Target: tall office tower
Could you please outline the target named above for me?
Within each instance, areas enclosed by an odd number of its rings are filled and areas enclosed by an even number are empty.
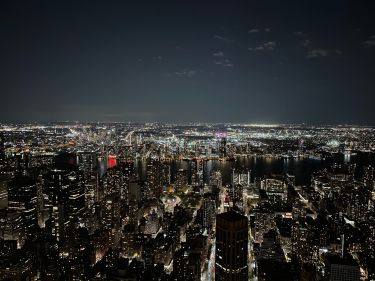
[[[5,141],[3,133],[0,132],[0,160],[5,158],[5,154],[4,150],[5,148],[4,143]]]
[[[51,171],[46,175],[45,182],[45,192],[48,198],[44,205],[50,210],[50,220],[48,223],[48,227],[52,234],[59,240],[63,238],[66,226],[70,224],[77,224],[77,220],[85,206],[85,201],[84,186],[82,180],[82,176],[79,171],[59,170],[56,169]]]
[[[15,178],[9,182],[8,189],[8,195],[9,209],[18,211],[22,213],[23,221],[24,221],[25,233],[30,236],[34,231],[34,229],[37,225],[38,222],[37,217],[37,209],[36,211],[37,199],[36,184],[34,180],[28,177],[19,176]]]
[[[128,224],[124,226],[123,230],[122,241],[121,240],[122,248],[123,252],[125,256],[129,256],[129,257],[133,256],[133,255],[135,251],[135,228],[136,228],[134,224]]]
[[[187,273],[187,269],[188,255],[187,247],[182,247],[182,248],[178,250],[174,253],[173,262],[173,276],[172,280],[180,280],[186,278]]]
[[[57,170],[53,170],[48,173],[46,177],[46,192],[48,199],[45,206],[49,209],[49,219],[46,223],[46,227],[55,238],[59,241],[64,237],[65,233],[65,228],[64,203],[67,196],[66,191],[67,187],[65,181],[65,175],[63,171]]]
[[[125,199],[127,203],[128,202],[130,201],[130,182],[132,178],[134,178],[135,169],[134,168],[134,162],[132,161],[127,160],[121,163],[123,178],[124,176],[124,190],[121,195],[121,199]]]
[[[171,280],[176,281],[181,280],[196,281],[200,280],[201,274],[199,253],[190,252],[188,248],[184,244],[181,249],[180,249],[174,253],[173,262],[173,272],[171,276]]]
[[[247,173],[243,173],[237,172],[233,169],[231,177],[232,183],[232,187],[230,191],[230,195],[233,202],[233,206],[237,208],[242,211],[243,209],[243,191],[244,187],[246,187],[250,186],[250,182],[251,180],[250,175],[250,171],[247,171]]]
[[[124,177],[121,168],[117,166],[107,170],[107,172],[103,178],[104,186],[105,186],[104,195],[107,196],[116,196],[121,197],[124,187]]]
[[[365,168],[365,172],[364,177],[363,179],[366,186],[369,191],[370,192],[371,192],[375,191],[374,186],[375,188],[374,175],[374,167],[370,166],[366,167]]]
[[[287,195],[288,195],[286,183],[282,180],[277,178],[265,178],[261,183],[261,189],[265,190],[270,202],[273,204],[280,204],[287,201]]]
[[[44,183],[42,175],[39,175],[37,180],[36,187],[37,202],[36,207],[37,211],[38,225],[42,228],[44,228],[45,224],[44,215],[44,204],[43,185]]]
[[[109,197],[104,198],[103,202],[102,215],[102,224],[103,228],[109,231],[109,245],[112,247],[119,244],[120,240],[118,236],[119,234],[119,230],[121,226],[120,219],[120,202],[118,197],[113,197],[107,196]]]
[[[179,169],[177,172],[175,182],[175,186],[176,190],[181,190],[183,187],[188,185],[188,180],[187,171],[183,169]]]
[[[5,241],[10,240],[16,241],[17,245],[17,248],[21,248],[25,242],[25,231],[24,222],[23,218],[22,213],[16,210],[8,210],[4,209],[0,211],[0,239]]]
[[[203,227],[209,231],[211,231],[215,220],[216,214],[216,204],[214,195],[211,193],[206,193],[205,195],[204,193],[203,210]]]
[[[147,167],[146,182],[146,188],[149,193],[150,191],[150,195],[154,196],[158,199],[162,193],[164,187],[170,184],[170,166],[166,163],[161,162],[163,161],[152,159]]]
[[[16,154],[16,173],[19,175],[27,176],[28,174],[29,167],[30,155],[28,152],[22,152],[18,154]]]
[[[227,156],[227,141],[225,137],[223,137],[222,139],[221,137],[219,150],[220,152],[220,157],[223,158]]]
[[[292,253],[297,259],[301,263],[308,263],[313,264],[317,262],[319,255],[319,250],[317,246],[313,244],[312,238],[310,234],[311,234],[311,229],[304,223],[300,223],[296,221],[293,222],[291,231]],[[324,229],[321,229],[320,231],[322,235],[318,238],[324,240]]]
[[[98,170],[95,175],[95,179],[94,194],[94,203],[98,203],[102,197],[102,181],[99,170]]]
[[[325,269],[328,279],[326,280],[335,281],[360,281],[360,269],[358,263],[350,256],[326,255],[324,257]]]
[[[243,281],[248,280],[248,221],[247,217],[233,211],[229,211],[216,216],[216,246],[215,279],[217,281]]]
[[[194,186],[202,186],[204,183],[204,161],[199,159],[195,159],[197,160],[193,160],[190,165],[191,183]]]
[[[197,160],[196,163],[196,169],[197,167],[196,173],[197,185],[201,185],[200,186],[204,185],[204,161],[202,160]]]
[[[194,160],[190,162],[190,166],[189,168],[190,174],[189,172],[190,176],[190,179],[191,185],[196,186],[198,185],[198,181],[196,172],[197,170],[197,161]]]
[[[96,176],[97,172],[95,171],[96,157],[94,153],[84,153],[86,152],[78,154],[79,160],[78,166],[79,170],[83,173],[83,181],[85,188],[85,197],[86,207],[91,208],[95,202],[95,197],[96,185],[97,181]]]
[[[0,175],[0,210],[8,207],[8,191],[6,178],[2,178]]]
[[[130,201],[134,201],[138,203],[141,201],[141,188],[140,181],[136,178],[138,177],[131,177],[131,178],[129,181],[129,199]]]
[[[346,214],[351,220],[360,221],[365,221],[366,217],[365,215],[369,205],[369,201],[371,200],[371,192],[366,186],[362,185],[354,185],[349,187],[347,187],[342,193],[346,195],[345,199],[343,201],[345,205],[344,209]]]
[[[49,231],[52,236],[56,238],[57,241],[60,241],[64,239],[65,235],[65,224],[64,209],[64,205],[62,204],[57,204],[59,203],[52,205],[50,209],[50,216],[47,222],[46,223],[46,227]]]
[[[111,229],[115,227],[115,225],[119,225],[120,216],[120,206],[119,202],[118,197],[112,197],[108,196],[103,200],[102,217],[102,224],[105,229]]]
[[[78,162],[78,166],[79,170],[83,172],[83,175],[85,179],[86,180],[90,179],[94,171],[95,165],[95,157],[96,157],[94,153],[86,152],[84,152],[77,155],[79,160]]]
[[[235,207],[240,210],[243,211],[243,186],[239,184],[235,184],[237,185],[233,185],[231,190],[230,193],[231,198],[233,203],[233,207]]]
[[[82,174],[79,172],[71,172],[68,176],[68,182],[69,187],[67,191],[68,199],[67,197],[67,202],[64,202],[66,214],[66,216],[69,220],[70,224],[71,223],[77,220],[77,219],[83,211],[85,206],[85,191],[82,179]]]
[[[264,242],[263,241],[263,237],[264,233],[266,233],[270,230],[276,227],[275,218],[275,214],[270,207],[266,204],[262,204],[257,207],[257,208],[253,210],[254,220],[254,227],[252,228],[252,232],[255,242],[260,243]]]

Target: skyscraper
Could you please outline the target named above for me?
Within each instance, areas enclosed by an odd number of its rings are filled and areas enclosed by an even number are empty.
[[[360,269],[358,263],[350,256],[341,256],[328,254],[324,257],[325,269],[327,274],[328,280],[333,281],[360,281]]]
[[[219,152],[220,150],[220,157],[225,158],[227,155],[227,141],[226,137],[222,137],[220,141]]]
[[[36,202],[37,204],[36,183],[32,178],[20,176],[16,178],[9,182],[8,189],[8,209],[17,211],[22,214],[23,222],[25,229],[25,233],[30,236],[33,233],[34,229],[38,222],[37,217]]]
[[[184,187],[188,185],[188,179],[187,170],[181,169],[180,168],[177,172],[176,176],[175,183],[176,190],[180,190],[179,191]]]
[[[219,281],[223,280],[228,281],[243,281],[248,280],[248,218],[234,211],[229,211],[218,215],[217,214],[216,225],[216,252],[215,275],[215,280]]]
[[[4,144],[4,136],[0,131],[0,159],[3,159],[4,157],[4,147],[5,149]]]
[[[191,162],[191,168],[190,166],[191,172],[191,184],[196,186],[201,185],[201,187],[204,183],[204,161],[201,159],[195,159],[195,160]]]
[[[85,205],[85,191],[82,182],[82,172],[71,170],[62,170],[54,169],[47,173],[43,182],[44,189],[43,192],[47,197],[44,203],[45,208],[49,209],[50,214],[48,223],[46,221],[46,226],[52,234],[58,240],[64,239],[65,229],[68,225],[77,225],[77,218],[81,215]]]
[[[205,195],[204,193],[203,208],[203,227],[208,230],[211,230],[214,223],[216,212],[216,204],[214,195],[211,193],[206,193]]]
[[[159,160],[153,159],[152,159],[147,167],[146,182],[146,187],[148,192],[150,193],[149,196],[154,196],[158,199],[162,193],[165,186],[169,185],[170,181],[170,166],[167,164]]]

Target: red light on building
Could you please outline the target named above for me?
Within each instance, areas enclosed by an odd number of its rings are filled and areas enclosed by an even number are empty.
[[[112,168],[116,166],[117,164],[117,159],[115,155],[112,155],[108,156],[109,169],[110,168]]]

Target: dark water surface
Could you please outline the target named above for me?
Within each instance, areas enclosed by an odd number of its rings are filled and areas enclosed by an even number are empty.
[[[375,166],[375,155],[371,153],[359,153],[356,155],[349,156],[339,155],[333,156],[324,160],[310,159],[309,158],[293,159],[254,157],[247,157],[239,158],[234,161],[225,161],[213,160],[205,161],[204,168],[204,179],[205,183],[208,183],[211,172],[217,170],[221,171],[223,180],[223,184],[229,184],[231,180],[231,175],[233,167],[237,171],[246,172],[250,169],[252,180],[255,178],[260,178],[270,174],[283,174],[288,173],[296,176],[296,185],[306,185],[310,183],[312,173],[321,169],[328,168],[334,163],[343,164],[356,164],[355,176],[358,178],[362,176],[364,167],[370,165]],[[172,182],[173,182],[178,169],[189,169],[190,165],[190,161],[173,161],[171,164],[171,172]],[[146,170],[146,161],[139,161],[136,165],[142,179],[145,180]]]

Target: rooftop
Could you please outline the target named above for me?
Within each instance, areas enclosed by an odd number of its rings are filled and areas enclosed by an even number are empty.
[[[218,214],[217,218],[221,218],[228,221],[240,221],[246,219],[247,219],[247,217],[242,215],[241,214],[236,212],[232,210],[229,211],[224,213]]]

